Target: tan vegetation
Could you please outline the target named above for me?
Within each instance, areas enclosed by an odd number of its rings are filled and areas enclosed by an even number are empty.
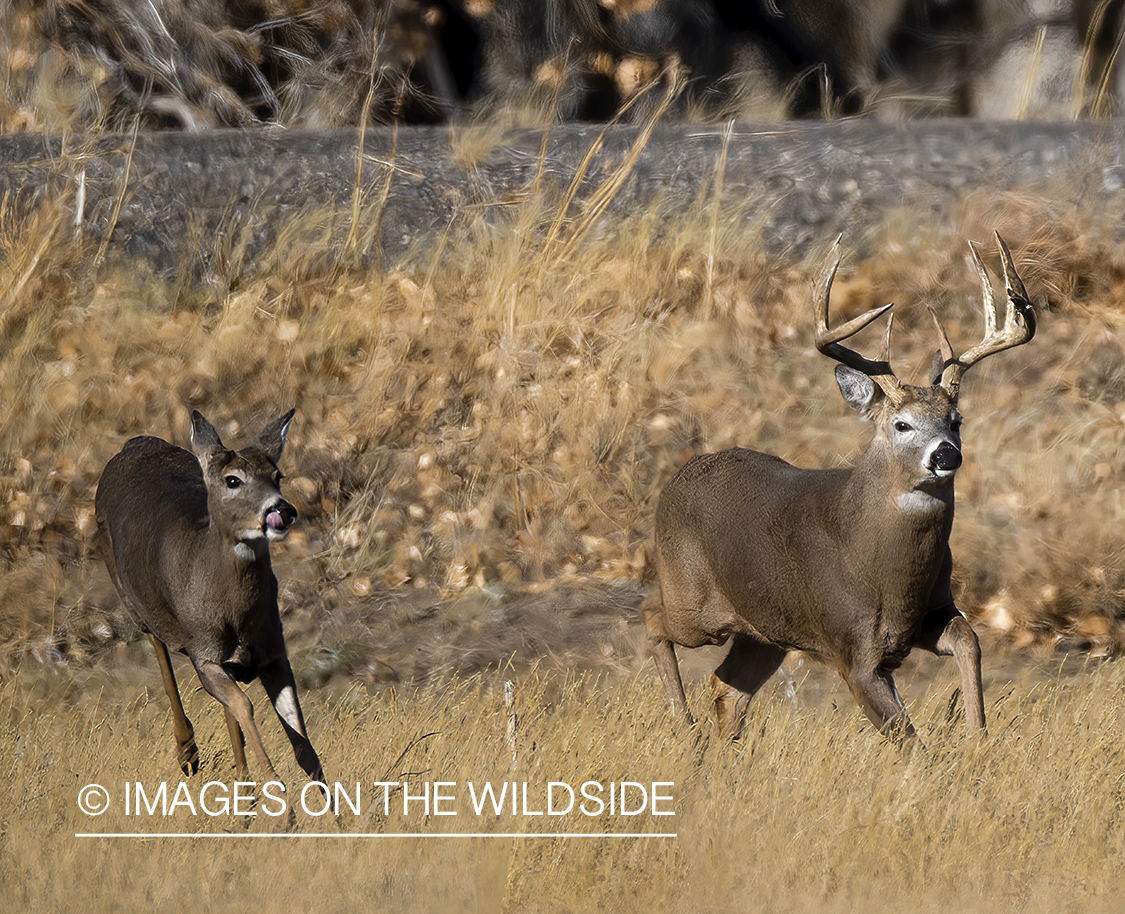
[[[1115,656],[1125,644],[1122,470],[1125,444],[1125,259],[1118,212],[1106,212],[1088,175],[1068,172],[1018,194],[978,193],[947,213],[902,211],[848,239],[833,303],[846,315],[896,300],[895,359],[905,381],[928,366],[933,334],[925,304],[936,305],[958,350],[979,336],[978,292],[964,241],[1003,232],[1041,316],[1035,341],[976,370],[960,396],[967,419],[954,532],[955,597],[983,635],[988,739],[972,744],[949,714],[953,663],[907,667],[900,678],[927,750],[908,756],[879,739],[816,673],[790,669],[752,704],[745,742],[733,748],[712,737],[699,753],[669,730],[664,701],[637,648],[656,492],[692,453],[739,444],[768,450],[804,466],[842,465],[858,454],[866,431],[839,399],[828,362],[813,350],[809,281],[831,238],[798,254],[745,219],[736,200],[712,196],[673,216],[657,207],[623,220],[604,215],[618,184],[612,179],[581,208],[543,179],[500,208],[466,209],[430,249],[375,269],[366,258],[380,218],[377,191],[341,212],[312,208],[290,223],[259,261],[245,256],[253,224],[186,238],[172,280],[85,237],[70,194],[48,198],[28,216],[0,210],[0,682],[0,909],[237,908],[270,897],[281,907],[543,910],[601,907],[680,910],[794,910],[915,909],[1115,910],[1121,897],[1120,669],[1040,660],[1059,647]],[[438,846],[404,838],[185,845],[170,838],[121,843],[74,837],[75,832],[136,826],[117,813],[89,820],[74,805],[81,785],[177,777],[167,709],[150,657],[91,552],[93,488],[104,464],[130,435],[155,434],[185,444],[191,408],[204,409],[230,443],[290,405],[298,409],[286,448],[283,490],[305,519],[275,555],[290,653],[301,685],[318,688],[302,700],[327,772],[342,781],[406,778],[675,781],[677,840],[454,839]],[[219,707],[197,691],[184,697],[200,740],[205,778],[230,779],[229,752]],[[355,818],[297,821],[298,833],[391,832],[418,825],[368,812]],[[502,667],[517,681],[518,759],[513,769],[498,675],[452,678]],[[242,832],[243,822],[177,820],[176,829]],[[509,830],[510,822],[457,820],[456,829]],[[702,713],[707,699],[696,686],[688,699]]]
[[[289,641],[302,651],[305,683],[323,683],[336,672],[378,683],[499,664],[506,656],[559,652],[563,665],[630,666],[635,660],[622,628],[644,585],[656,492],[690,454],[735,445],[756,446],[804,466],[839,465],[857,454],[866,431],[839,399],[827,361],[812,349],[809,279],[825,247],[798,258],[742,219],[736,202],[707,199],[672,223],[658,207],[621,221],[602,216],[619,180],[615,175],[582,207],[566,207],[544,179],[500,212],[468,209],[431,250],[377,270],[363,263],[380,212],[377,192],[343,213],[307,212],[285,229],[258,263],[243,256],[253,224],[184,240],[181,269],[172,282],[150,275],[129,258],[109,260],[74,226],[73,200],[65,193],[0,226],[0,399],[0,530],[3,540],[0,673],[86,662],[134,632],[90,552],[93,489],[104,462],[132,435],[146,433],[185,443],[191,407],[205,409],[226,441],[290,405],[298,409],[286,455],[286,492],[306,521],[276,556]],[[979,293],[962,236],[983,240],[1001,227],[1040,312],[1040,331],[1032,344],[988,363],[962,392],[966,465],[960,470],[953,543],[956,599],[978,626],[1005,632],[1019,644],[1070,645],[1115,654],[1121,647],[1125,562],[1119,542],[1125,395],[1120,304],[1125,253],[1109,228],[1119,217],[1078,192],[1078,175],[1020,194],[979,194],[937,219],[903,211],[863,236],[848,238],[836,299],[842,315],[896,300],[895,359],[905,378],[928,367],[932,334],[924,304],[936,305],[957,348],[977,338]],[[598,606],[602,625],[580,626],[581,606]],[[421,659],[415,642],[422,633],[435,650]],[[534,633],[548,629],[560,636],[547,647]],[[578,643],[565,640],[572,623],[584,632]],[[551,607],[568,607],[565,626]]]
[[[381,122],[434,120],[444,103],[425,82],[422,64],[435,40],[424,8],[414,0],[260,0],[232,6],[214,1],[93,3],[52,0],[42,4],[5,0],[0,6],[7,28],[0,40],[0,72],[5,90],[0,96],[0,132],[108,128],[121,129],[132,120],[142,121],[147,129],[202,129],[272,125],[319,128],[358,123],[368,118]]]
[[[892,0],[789,0],[784,10],[766,2],[712,2],[708,0],[506,0],[246,0],[234,5],[216,0],[0,0],[0,132],[83,130],[97,127],[202,130],[218,127],[308,127],[462,120],[485,112],[537,123],[565,120],[647,120],[665,97],[677,96],[671,113],[684,120],[770,120],[859,114],[898,120],[936,114],[1039,119],[1120,113],[1121,4],[1095,0],[976,0],[972,3],[918,4]]]
[[[294,840],[273,819],[189,814],[124,816],[124,782],[181,784],[167,732],[168,709],[158,690],[127,701],[89,690],[73,705],[54,694],[32,701],[11,682],[0,688],[0,907],[6,910],[96,911],[137,909],[238,911],[261,902],[276,910],[509,911],[736,911],[942,911],[1117,911],[1122,891],[1120,665],[1103,667],[1022,669],[1012,685],[993,689],[987,710],[993,734],[980,744],[962,738],[959,722],[946,720],[945,696],[953,684],[944,665],[932,697],[911,709],[928,745],[911,755],[876,737],[848,700],[811,707],[802,696],[812,683],[797,676],[798,700],[786,700],[783,685],[765,691],[751,709],[747,736],[739,746],[712,737],[697,755],[689,741],[670,737],[659,687],[645,677],[611,686],[590,679],[531,676],[517,684],[514,706],[521,716],[515,766],[510,759],[502,691],[477,678],[425,690],[308,701],[309,727],[325,748],[324,767],[346,785],[405,780],[418,791],[422,782],[526,782],[540,792],[548,781],[674,781],[674,818],[476,816],[463,807],[456,817],[403,816],[397,802],[389,816],[368,801],[359,815],[298,816]],[[202,773],[186,782],[195,793],[209,779],[232,780],[221,710],[203,694],[185,696],[201,737]],[[675,839],[307,837],[402,833],[617,832],[676,833]],[[104,785],[116,804],[96,819],[77,811],[77,791],[90,782]],[[211,838],[98,839],[74,835],[120,831],[224,835]],[[920,674],[913,668],[905,678],[908,700],[917,700]],[[284,736],[263,734],[282,758]]]

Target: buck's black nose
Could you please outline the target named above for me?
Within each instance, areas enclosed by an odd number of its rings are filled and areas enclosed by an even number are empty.
[[[938,471],[950,471],[955,470],[962,464],[962,455],[960,450],[955,446],[945,441],[935,449],[930,458],[929,465],[931,470]]]

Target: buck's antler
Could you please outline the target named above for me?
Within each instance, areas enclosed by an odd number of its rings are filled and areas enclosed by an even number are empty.
[[[956,400],[961,379],[967,369],[989,355],[1027,343],[1033,338],[1036,328],[1036,317],[1025,287],[1017,272],[1008,247],[999,234],[995,233],[1000,253],[1007,300],[1007,304],[1003,329],[997,329],[997,309],[989,276],[975,246],[969,242],[976,268],[981,280],[986,329],[983,341],[960,357],[955,356],[943,327],[935,312],[930,309],[940,336],[943,368],[939,383]]]
[[[833,329],[829,328],[829,307],[831,288],[841,260],[839,236],[830,253],[822,293],[818,295],[814,289],[815,344],[819,351],[849,367],[868,375],[889,395],[900,389],[901,385],[889,363],[889,347],[894,315],[889,318],[879,360],[870,360],[840,342],[863,329],[892,308],[893,302],[870,310]]]

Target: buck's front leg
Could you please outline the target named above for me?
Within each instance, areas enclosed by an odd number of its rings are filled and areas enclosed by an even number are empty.
[[[962,684],[962,692],[966,710],[966,724],[970,732],[981,732],[986,730],[981,665],[981,652],[979,640],[968,621],[953,604],[927,614],[917,641],[917,646],[941,656],[953,656],[959,668]]]
[[[297,698],[295,680],[288,659],[284,655],[260,668],[259,677],[291,743],[298,763],[308,776],[315,781],[324,782],[324,773],[319,759],[308,737],[302,712]]]

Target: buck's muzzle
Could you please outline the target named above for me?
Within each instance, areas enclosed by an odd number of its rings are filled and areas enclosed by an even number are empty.
[[[962,464],[962,454],[959,448],[948,442],[943,442],[931,454],[929,465],[930,471],[941,472],[950,472],[956,470]]]

